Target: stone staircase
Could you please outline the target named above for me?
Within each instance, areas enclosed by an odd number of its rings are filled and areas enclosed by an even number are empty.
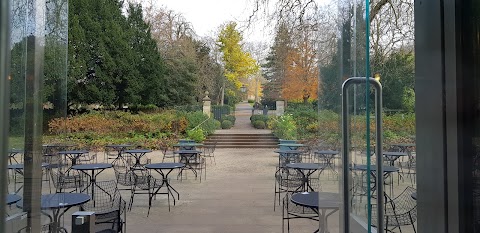
[[[245,133],[227,134],[217,133],[219,134],[214,134],[209,137],[204,143],[206,145],[213,145],[216,141],[217,145],[216,148],[277,148],[279,143],[277,138],[272,134],[255,134]]]

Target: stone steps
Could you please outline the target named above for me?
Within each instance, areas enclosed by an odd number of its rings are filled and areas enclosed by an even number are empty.
[[[206,145],[211,145],[217,142],[217,148],[277,148],[279,143],[277,138],[271,134],[214,134],[209,137],[204,143]]]

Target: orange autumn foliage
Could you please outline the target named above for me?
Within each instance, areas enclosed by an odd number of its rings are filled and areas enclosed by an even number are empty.
[[[318,95],[318,70],[315,49],[311,41],[304,39],[294,48],[290,49],[285,60],[285,77],[282,84],[282,95],[286,100],[307,102],[309,100],[316,99]]]

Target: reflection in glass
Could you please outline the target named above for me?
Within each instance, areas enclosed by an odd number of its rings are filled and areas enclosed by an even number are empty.
[[[53,118],[66,117],[66,93],[68,33],[68,0],[38,0],[34,1],[18,0],[11,0],[11,57],[9,81],[11,88],[9,101],[10,117],[9,140],[9,151],[8,192],[20,196],[22,203],[21,208],[15,208],[14,203],[7,211],[10,216],[22,211],[28,212],[28,224],[27,231],[34,229],[38,230],[42,225],[48,230],[49,218],[40,214],[40,198],[42,194],[46,194],[51,192],[49,176],[51,167],[47,165],[42,146],[44,139],[52,136],[44,136],[44,132],[48,133],[48,121]],[[56,131],[60,134],[64,131]]]

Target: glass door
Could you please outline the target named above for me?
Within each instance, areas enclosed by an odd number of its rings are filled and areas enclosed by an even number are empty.
[[[341,162],[340,191],[342,199],[340,213],[341,226],[339,232],[383,232],[384,192],[382,149],[382,86],[371,73],[370,53],[370,11],[369,1],[350,0],[338,2],[338,60],[338,75],[342,81],[341,100],[341,133],[342,137],[341,150]]]
[[[343,0],[336,3],[336,9],[330,11],[337,12],[337,31],[335,38],[336,51],[329,66],[320,67],[324,96],[333,91],[330,103],[340,116],[341,140],[341,159],[339,185],[341,199],[340,216],[340,232],[364,232],[411,231],[415,232],[416,200],[415,178],[416,174],[414,94],[413,1],[408,1],[384,4],[377,1],[351,0]],[[329,88],[330,83],[336,85],[339,89]],[[407,220],[397,220],[407,215]]]

